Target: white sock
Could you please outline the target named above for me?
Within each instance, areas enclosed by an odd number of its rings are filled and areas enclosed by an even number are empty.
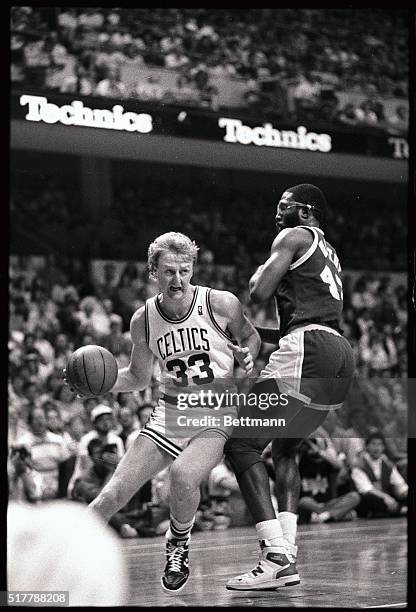
[[[291,512],[284,511],[286,512],[279,512],[278,516],[283,534],[285,538],[290,544],[295,545],[296,540],[297,528],[297,515]]]
[[[286,543],[280,522],[278,518],[260,522],[256,524],[256,529],[258,536],[260,540],[264,540],[268,546],[285,546]]]
[[[169,539],[187,539],[190,537],[190,533],[194,524],[195,517],[190,521],[184,523],[180,522],[170,514],[170,525],[165,537]]]

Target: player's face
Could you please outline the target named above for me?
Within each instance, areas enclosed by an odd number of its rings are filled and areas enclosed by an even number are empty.
[[[282,201],[282,200],[278,203],[277,207],[275,219],[278,232],[285,228],[294,227],[300,224],[299,213],[299,207],[289,201]]]
[[[171,299],[177,300],[183,298],[187,292],[193,273],[193,261],[185,256],[169,252],[160,254],[155,274],[160,289],[163,294]]]

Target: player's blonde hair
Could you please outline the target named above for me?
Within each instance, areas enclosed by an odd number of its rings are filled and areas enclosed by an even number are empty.
[[[199,248],[188,236],[178,232],[168,232],[159,236],[149,245],[148,252],[148,265],[150,273],[153,275],[157,267],[159,258],[162,253],[167,251],[187,257],[195,263],[197,259],[197,255]]]

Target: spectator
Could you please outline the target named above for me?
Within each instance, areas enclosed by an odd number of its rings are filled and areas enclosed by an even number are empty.
[[[342,425],[340,411],[333,410],[328,412],[323,427],[329,436],[338,456],[343,465],[340,476],[345,479],[349,479],[352,467],[359,453],[364,449],[365,445],[363,437],[356,431],[352,428],[347,428]]]
[[[118,434],[122,440],[124,445],[126,451],[132,443],[137,437],[140,431],[137,421],[135,418],[135,409],[128,406],[124,406],[120,408],[118,418],[121,428],[121,430]]]
[[[393,114],[386,119],[392,128],[399,133],[405,132],[408,130],[409,122],[409,116],[408,107],[404,104],[400,104],[395,106]]]
[[[67,334],[60,333],[55,337],[54,348],[54,363],[55,369],[62,371],[67,365],[69,358],[73,351],[73,343],[70,344]]]
[[[95,78],[92,76],[91,71],[86,68],[78,61],[75,66],[75,72],[65,77],[62,81],[60,88],[60,93],[70,93],[72,94],[77,93],[83,96],[88,96],[93,95],[96,85]]]
[[[76,396],[76,392],[71,390],[68,386],[63,383],[62,376],[62,369],[59,371],[60,383],[59,385],[52,395],[52,398],[59,410],[63,421],[67,421],[73,414],[82,413],[83,406],[81,400]]]
[[[89,504],[100,492],[111,477],[116,467],[119,460],[116,444],[104,444],[100,439],[96,438],[89,441],[87,448],[88,454],[91,460],[91,466],[86,470],[84,474],[75,480],[72,492],[72,498],[73,500]],[[109,521],[109,525],[115,529],[122,538],[137,537],[138,533],[135,528],[129,524],[126,514],[121,510],[114,515]]]
[[[298,114],[302,115],[312,109],[317,105],[318,99],[320,92],[320,86],[318,82],[312,78],[311,74],[306,74],[298,73],[296,85],[292,91],[292,95],[295,105],[295,109]]]
[[[375,432],[366,439],[366,450],[361,453],[355,462],[352,472],[352,477],[356,488],[360,496],[360,504],[357,510],[358,514],[365,517],[384,516],[397,516],[407,511],[406,503],[408,490],[408,485],[395,467],[384,453],[385,447],[385,440],[382,434]]]
[[[188,57],[185,56],[179,44],[169,52],[165,57],[165,67],[171,69],[179,69],[189,64],[190,61]]]
[[[133,88],[130,95],[139,99],[143,101],[159,101],[163,99],[164,93],[164,89],[160,86],[158,77],[154,75],[149,75],[145,82],[139,80]]]
[[[123,321],[121,317],[115,313],[109,316],[110,324],[110,332],[102,338],[102,345],[112,353],[116,359],[120,357],[120,355],[130,355],[131,347],[131,342],[122,331],[123,325]]]
[[[79,332],[80,334],[91,333],[97,336],[97,338],[101,336],[109,333],[110,321],[102,306],[94,296],[86,296],[80,303],[80,309],[77,314],[80,322]]]
[[[140,424],[140,428],[144,427],[148,421],[154,409],[154,404],[149,403],[145,403],[140,406],[137,411]]]
[[[24,501],[35,502],[40,498],[41,494],[33,473],[33,465],[30,451],[24,446],[12,446],[10,449],[10,454],[7,465],[8,472],[9,492],[9,500],[22,502]]]
[[[52,432],[47,430],[47,422],[45,409],[41,407],[32,406],[28,418],[29,431],[21,436],[15,443],[19,446],[26,447],[32,458],[33,472],[33,477],[38,488],[39,499],[43,500],[50,499],[57,499],[59,492],[59,477],[70,454],[62,437]]]
[[[76,414],[72,415],[66,423],[66,429],[62,435],[71,455],[76,457],[79,453],[79,445],[82,438],[85,433],[85,424],[81,414],[74,413]]]
[[[79,445],[79,451],[77,456],[73,475],[69,484],[68,491],[69,495],[71,494],[75,480],[83,475],[91,465],[91,461],[88,452],[88,444],[93,439],[99,439],[104,444],[115,444],[119,461],[124,456],[124,447],[123,442],[119,436],[114,432],[113,410],[109,406],[102,404],[98,404],[91,412],[91,421],[93,429],[85,434],[81,439]]]
[[[48,400],[41,406],[45,411],[46,418],[47,424],[47,429],[53,433],[60,435],[64,434],[63,433],[64,425],[60,413],[58,406],[52,401]]]
[[[62,331],[67,334],[74,338],[77,336],[80,326],[80,321],[77,315],[77,311],[78,303],[72,296],[68,296],[58,310],[57,315],[58,320],[61,326]]]
[[[353,520],[357,517],[354,510],[358,505],[360,500],[358,494],[353,491],[337,497],[336,488],[337,475],[342,468],[342,464],[330,439],[323,428],[318,428],[314,434],[315,438],[304,440],[299,453],[299,468],[301,479],[301,488],[299,506],[299,522],[323,523],[330,521]]]
[[[205,517],[209,516],[212,520],[212,530],[219,530],[234,526],[242,526],[252,524],[252,520],[240,492],[237,480],[231,467],[227,459],[225,459],[212,470],[208,479],[208,490],[210,503],[208,512],[204,513]]]
[[[125,85],[121,82],[120,77],[120,70],[112,66],[108,66],[106,72],[106,77],[99,82],[96,87],[94,93],[95,95],[112,98],[123,98],[127,96],[127,90]]]

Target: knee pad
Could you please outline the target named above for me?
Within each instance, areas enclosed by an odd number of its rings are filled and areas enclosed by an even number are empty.
[[[225,445],[224,450],[225,454],[231,465],[236,476],[239,476],[253,465],[262,461],[262,453],[269,441],[265,439],[265,440],[242,439],[238,438],[230,438]]]

